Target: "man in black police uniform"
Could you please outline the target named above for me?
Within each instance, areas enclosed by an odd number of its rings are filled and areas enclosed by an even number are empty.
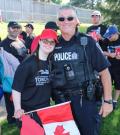
[[[57,46],[56,44],[55,50],[53,56],[51,68],[52,74],[53,72],[52,79],[53,79],[52,83],[54,90],[54,98],[56,103],[59,103],[64,102],[70,100],[73,114],[77,125],[82,135],[98,135],[98,127],[97,129],[98,123],[96,117],[100,117],[101,114],[104,118],[105,117],[113,110],[112,106],[111,83],[111,79],[108,70],[109,63],[108,62],[99,49],[96,45],[95,41],[90,37],[84,34],[80,34],[79,32],[76,32],[76,26],[77,26],[79,22],[75,11],[72,7],[66,6],[62,6],[64,7],[61,7],[58,13],[57,24],[58,25],[61,32],[61,36],[59,38],[59,42]],[[104,93],[103,95],[104,101],[100,109],[99,113],[98,115],[97,109],[95,93],[96,93],[97,95],[97,91],[95,92],[95,78],[94,71],[97,71],[101,77],[103,88]]]

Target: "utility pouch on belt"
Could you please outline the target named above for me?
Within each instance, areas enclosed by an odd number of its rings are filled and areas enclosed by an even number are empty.
[[[97,80],[95,83],[95,92],[96,100],[99,101],[100,101],[103,95],[103,86],[101,80]]]
[[[87,92],[87,98],[88,100],[92,100],[94,98],[95,94],[95,87],[93,83],[91,82],[93,81],[89,81],[89,85],[88,83],[86,94]]]

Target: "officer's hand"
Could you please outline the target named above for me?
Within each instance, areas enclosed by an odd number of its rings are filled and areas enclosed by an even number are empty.
[[[105,51],[103,51],[103,53],[105,56],[109,56],[109,52]]]
[[[99,114],[103,116],[101,117],[105,117],[111,113],[113,109],[113,105],[111,104],[106,103],[104,102],[101,107]]]

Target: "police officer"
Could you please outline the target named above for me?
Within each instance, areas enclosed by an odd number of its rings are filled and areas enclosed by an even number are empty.
[[[90,37],[84,34],[80,34],[77,30],[76,32],[76,27],[79,23],[77,15],[75,9],[69,6],[64,6],[59,9],[59,10],[57,18],[57,25],[58,25],[61,32],[61,36],[59,38],[59,42],[57,46],[56,44],[55,50],[53,54],[51,67],[52,79],[52,83],[54,91],[54,99],[56,103],[59,103],[64,102],[70,100],[73,114],[77,125],[82,135],[98,135],[97,126],[98,126],[98,122],[96,118],[101,116],[105,117],[111,112],[113,108],[112,105],[111,84],[111,80],[110,75],[108,69],[109,64],[105,57],[103,55],[100,50],[96,45],[95,41]],[[95,87],[96,77],[94,73],[94,70],[98,72],[101,78],[103,86],[103,92],[104,90],[103,97],[104,101],[100,109],[99,114],[97,110],[97,109],[95,92],[97,94]]]

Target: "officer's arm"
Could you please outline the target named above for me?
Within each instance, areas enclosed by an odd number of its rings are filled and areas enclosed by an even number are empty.
[[[104,95],[104,99],[105,103],[104,101],[100,109],[99,114],[103,116],[101,117],[105,117],[112,112],[113,108],[112,103],[110,102],[112,98],[112,87],[110,74],[107,68],[103,70],[100,72],[101,79],[103,86]]]
[[[104,94],[104,98],[105,100],[109,100],[112,99],[112,86],[110,72],[109,74],[108,68],[107,68],[103,70],[99,73],[101,77],[102,85],[103,83]]]

